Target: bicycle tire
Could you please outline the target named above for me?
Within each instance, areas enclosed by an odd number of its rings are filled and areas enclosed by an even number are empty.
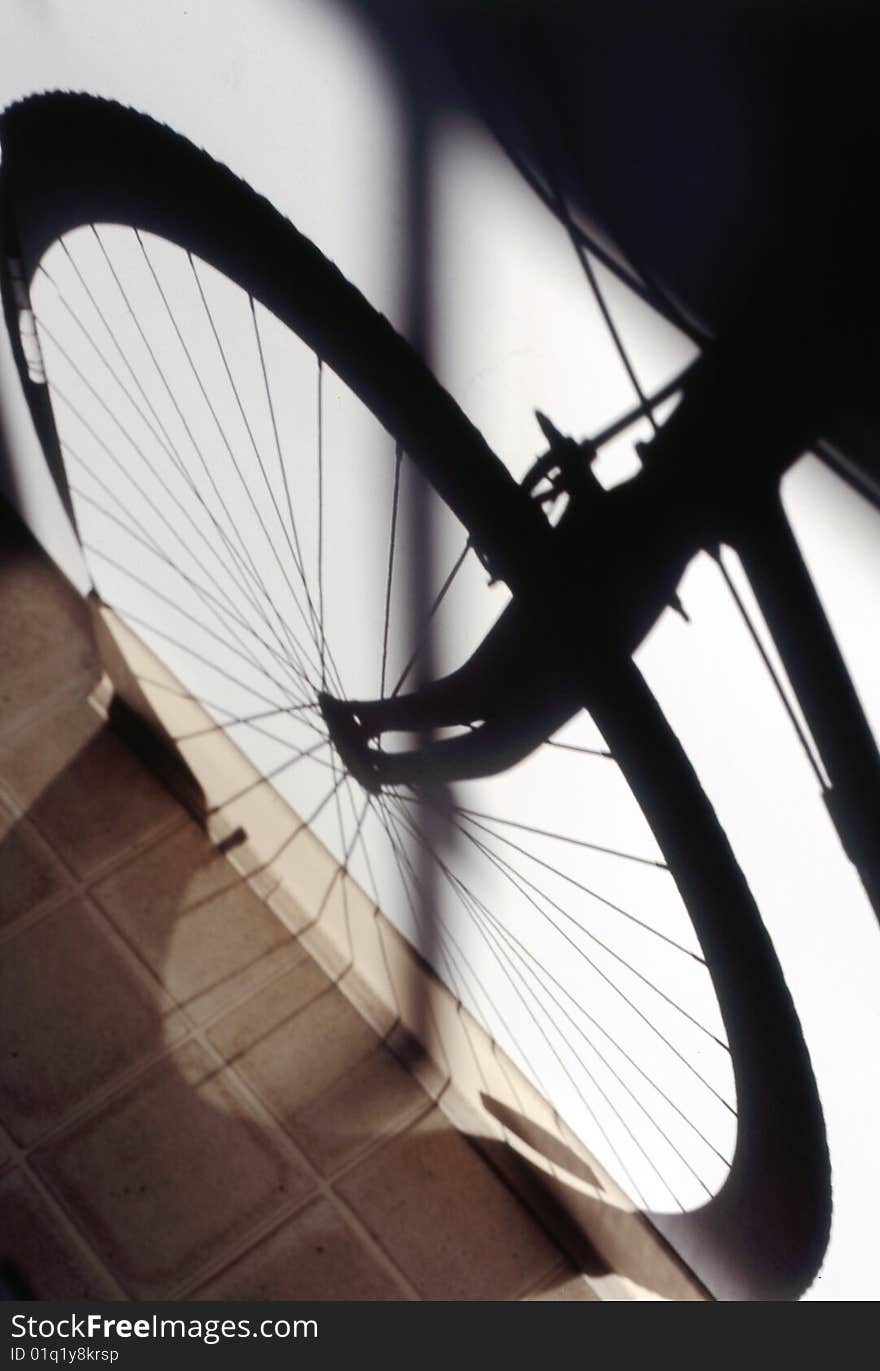
[[[49,246],[77,227],[98,223],[131,225],[179,246],[233,281],[308,344],[351,389],[419,467],[493,569],[516,584],[518,558],[510,550],[545,539],[546,526],[479,434],[409,346],[325,257],[266,201],[184,139],[141,115],[88,97],[50,94],[13,107],[3,115],[4,228],[29,282]],[[731,1048],[738,1109],[736,1151],[726,1181],[707,1203],[686,1216],[655,1213],[655,1222],[712,1285],[747,1296],[796,1297],[819,1267],[830,1224],[830,1182],[822,1116],[797,1016],[747,884],[689,762],[633,665],[601,672],[588,706],[658,840],[704,952]],[[3,275],[6,311],[21,376],[49,463],[57,475],[64,470],[46,386],[30,377],[17,329],[17,307],[7,274]],[[768,1118],[783,1113],[785,1126],[768,1127]]]

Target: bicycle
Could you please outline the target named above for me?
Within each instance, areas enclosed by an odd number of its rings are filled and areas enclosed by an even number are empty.
[[[630,657],[675,590],[706,510],[719,505],[717,488],[694,482],[694,465],[676,458],[681,426],[700,421],[700,406],[683,403],[659,430],[638,480],[604,492],[588,466],[604,444],[682,389],[711,397],[717,354],[586,444],[565,439],[543,420],[548,446],[520,485],[418,357],[327,260],[266,202],[189,143],[141,115],[86,97],[51,95],[25,102],[3,115],[5,312],[24,388],[52,470],[108,604],[120,589],[169,616],[164,629],[121,603],[123,617],[170,658],[185,687],[258,759],[289,753],[280,765],[259,764],[281,787],[295,776],[298,809],[385,910],[384,880],[404,912],[397,919],[419,935],[420,874],[411,851],[427,847],[444,895],[474,932],[497,975],[489,995],[465,937],[447,924],[438,939],[438,970],[516,1054],[505,1019],[511,1003],[534,1021],[530,1049],[593,1113],[594,1139],[643,1208],[659,1211],[664,1190],[679,1209],[662,1227],[685,1253],[720,1234],[754,1286],[778,1295],[798,1294],[820,1263],[830,1224],[830,1178],[821,1109],[794,1007],[747,883],[689,761]],[[291,419],[277,384],[280,364],[299,367],[301,343],[317,358],[300,390],[313,389],[317,462],[308,499],[321,512],[328,466],[327,433],[345,407],[356,409],[352,430],[371,415],[394,440],[368,438],[360,455],[384,500],[390,537],[380,616],[369,625],[379,656],[346,706],[346,662],[324,633],[332,587],[323,530],[298,523],[280,440]],[[500,728],[500,755],[479,736],[490,707],[469,682],[455,701],[448,682],[401,694],[442,605],[462,586],[470,599],[489,575],[506,583],[563,682],[552,709],[524,734]],[[436,838],[431,796],[400,787],[464,773],[492,775],[541,744],[567,762],[617,767],[655,835],[633,854],[528,823],[467,805],[440,809],[445,837]],[[397,526],[410,461],[459,528],[464,547],[407,649],[391,640]],[[640,918],[586,884],[582,862],[617,859],[649,889],[656,918]],[[839,825],[870,885],[876,873],[864,820],[867,779],[844,788]],[[537,962],[527,940],[537,919],[589,987],[589,997]],[[697,1013],[677,1007],[649,973],[673,958],[695,971]],[[381,732],[456,725],[457,737],[410,749],[407,773],[398,753],[375,746]],[[816,701],[810,708],[834,777],[847,775],[852,743]],[[150,336],[159,315],[185,384],[176,399]],[[523,701],[535,687],[521,653],[494,661],[490,693],[503,707],[497,680],[519,669]],[[763,1175],[764,1242],[742,1222],[743,1193]],[[601,1001],[629,1015],[628,1042],[621,1048],[593,1011]],[[227,390],[223,405],[199,378],[195,355],[208,347]],[[723,505],[741,509],[758,484],[754,465],[726,487]],[[202,322],[197,345],[174,318],[185,284]],[[772,604],[779,567],[759,565],[760,538],[751,550],[762,599]],[[582,917],[587,902],[617,919],[619,943]],[[248,393],[232,366],[246,333],[255,381]],[[622,556],[619,529],[632,520],[644,533],[638,551]],[[251,458],[246,480],[227,435],[233,421]],[[671,1086],[711,1117],[714,1135],[694,1123]],[[235,519],[219,494],[221,457],[236,498]],[[437,846],[452,837],[467,857],[457,872]],[[372,868],[368,837],[385,842],[384,865]],[[118,339],[141,349],[142,370],[134,372]],[[109,394],[127,403],[127,423],[112,420]],[[615,604],[594,590],[612,567]],[[809,641],[834,649],[811,619]],[[142,324],[134,308],[149,292],[152,302]],[[127,539],[123,560],[110,554],[120,533]],[[504,918],[486,896],[504,890]],[[786,1118],[781,1134],[766,1126],[769,1116]],[[57,301],[52,322],[42,316],[49,296]],[[627,810],[615,781],[606,793]],[[784,608],[772,625],[786,637]],[[584,701],[591,719],[570,719]],[[102,275],[101,296],[86,267]]]

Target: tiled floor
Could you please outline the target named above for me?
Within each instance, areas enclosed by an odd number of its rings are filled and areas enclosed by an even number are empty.
[[[86,701],[97,676],[83,607],[10,518],[0,514],[0,1263],[39,1298],[488,1299],[597,1298],[534,1220],[313,961]]]

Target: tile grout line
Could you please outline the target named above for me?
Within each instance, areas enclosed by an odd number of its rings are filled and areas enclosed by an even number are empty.
[[[110,922],[106,920],[86,890],[70,894],[58,907],[48,910],[18,932],[22,937],[59,912],[65,903],[78,902],[92,926],[110,941],[138,985],[154,999],[150,1007],[156,1014],[156,1040],[154,1045],[135,1060],[121,1067],[106,1081],[93,1088],[42,1133],[38,1134],[27,1146],[29,1151],[54,1141],[57,1135],[102,1108],[118,1093],[125,1090],[142,1074],[151,1069],[166,1056],[184,1043],[193,1031],[189,1021],[174,998],[169,994],[147,966],[137,958]],[[177,1016],[181,1020],[181,1031],[178,1036],[162,1041],[162,1034]],[[164,1006],[156,993],[168,1002]]]
[[[205,1036],[200,1042],[223,1072],[228,1072],[232,1078],[240,1096],[257,1116],[267,1123],[271,1132],[279,1137],[285,1149],[307,1172],[321,1195],[333,1203],[347,1218],[350,1226],[354,1226],[375,1256],[381,1256],[382,1262],[412,1298],[421,1299],[421,1295],[389,1255],[373,1236],[345,1200],[335,1192],[334,1185],[324,1176],[302,1148],[283,1126],[270,1109],[233,1066],[226,1061]],[[400,1133],[394,1133],[384,1139],[374,1152]],[[202,1035],[196,1034],[197,1041]]]
[[[0,725],[0,750],[4,749],[8,742],[13,742],[19,734],[51,717],[63,711],[63,706],[68,702],[86,702],[98,683],[91,677],[92,683],[89,689],[83,692],[87,683],[85,677],[90,674],[83,671],[83,680],[76,679],[56,688],[41,700],[39,704],[30,706],[19,718],[10,723]],[[4,782],[0,781],[0,786],[6,787]]]
[[[67,1237],[73,1240],[74,1247],[89,1257],[101,1273],[119,1293],[119,1297],[126,1300],[130,1297],[103,1262],[62,1202],[46,1184],[30,1161],[30,1153],[33,1149],[20,1145],[4,1125],[3,1130],[8,1151],[0,1170],[0,1184],[17,1174],[24,1176],[32,1185],[66,1233]]]
[[[24,821],[32,834],[36,835],[41,844],[71,881],[79,887],[86,887],[100,882],[186,826],[187,822],[196,823],[177,798],[158,780],[156,784],[164,799],[168,801],[169,814],[149,827],[146,832],[124,849],[97,863],[94,868],[81,873],[73,867],[33,816],[33,811],[45,792],[45,788],[25,806],[11,785],[0,774],[0,798],[18,821]],[[71,697],[92,711],[96,718],[102,721],[127,757],[132,755],[110,724],[105,711],[95,707],[90,697],[85,699],[71,688]],[[68,758],[54,779],[63,774],[69,765],[77,759],[88,744],[88,741]],[[138,761],[145,773],[156,780],[151,771]],[[0,751],[5,740],[0,732]]]
[[[127,951],[169,998],[193,1030],[213,1025],[217,1020],[265,990],[292,970],[309,956],[296,937],[288,934],[287,940],[280,941],[259,955],[256,959],[185,999],[174,993],[165,983],[159,973],[150,964],[137,946],[117,922],[91,887],[87,894],[98,917],[109,926],[116,938],[123,942]],[[296,962],[273,969],[249,986],[243,986],[239,995],[232,989],[228,998],[204,1018],[198,1018],[190,1010],[196,1002],[221,990],[224,983],[243,979],[263,963],[269,963],[290,947],[297,947],[302,954]],[[195,909],[202,909],[238,888],[236,883],[222,889],[180,912],[184,916]]]
[[[277,944],[241,969],[225,977],[181,1003],[181,1010],[196,1029],[213,1027],[225,1016],[243,1008],[251,999],[270,991],[276,983],[302,967],[307,960],[307,954],[294,938],[288,942]],[[221,1002],[207,1011],[195,1008],[216,995]]]
[[[43,917],[54,912],[66,901],[77,897],[92,902],[115,930],[115,926],[93,893],[93,887],[116,875],[183,829],[177,818],[165,820],[160,828],[152,831],[143,841],[98,867],[95,872],[80,876],[67,862],[26,813],[22,812],[21,817],[61,869],[61,873],[68,883],[67,889],[49,897],[30,910],[19,915],[0,931],[0,946],[10,938],[41,921]]]
[[[342,1213],[348,1224],[360,1237],[366,1247],[409,1298],[421,1300],[421,1295],[347,1204],[335,1191],[332,1184],[319,1170],[258,1097],[217,1052],[211,1052],[220,1062],[220,1070],[216,1074],[228,1073],[235,1077],[235,1084],[251,1110],[259,1116],[264,1116],[270,1126],[270,1136],[277,1136],[283,1147],[308,1173],[315,1187],[303,1200],[286,1206],[270,1219],[256,1226],[241,1243],[231,1246],[222,1256],[179,1287],[168,1298],[178,1298],[185,1291],[189,1293],[207,1283],[215,1274],[219,1274],[255,1248],[264,1239],[319,1198],[325,1199]]]
[[[66,904],[78,898],[78,892],[71,887],[59,891],[39,902],[35,906],[12,919],[0,931],[0,949],[19,936],[24,935],[57,912]]]
[[[186,1029],[179,1037],[157,1045],[157,1049],[121,1071],[109,1082],[92,1092],[69,1111],[58,1122],[28,1145],[28,1150],[35,1150],[55,1141],[67,1128],[83,1121],[92,1113],[97,1113],[117,1095],[129,1090],[141,1076],[154,1069],[189,1043],[195,1041],[223,1064],[224,1069],[234,1071],[238,1082],[243,1079],[235,1069],[235,1061],[227,1060],[206,1037],[213,1027],[288,975],[312,955],[292,935],[289,942],[303,953],[301,961],[274,970],[264,979],[242,991],[241,997],[231,997],[204,1020],[195,1020],[188,1011],[189,1003],[173,995],[85,888],[79,894],[94,920],[109,924],[112,938],[124,947],[127,962],[136,961],[139,980],[146,981],[151,989],[158,987],[170,1002],[164,1021],[179,1015]],[[436,1106],[437,1102],[381,1034],[377,1033],[376,1051],[387,1051],[423,1094],[423,1103],[406,1115],[399,1128],[383,1133],[375,1143],[368,1142],[327,1178],[333,1184],[398,1133],[406,1129]],[[319,999],[340,986],[328,977],[328,985],[290,1015],[290,1021],[306,1012]],[[274,1124],[290,1137],[283,1122],[264,1104]],[[321,1090],[313,1103],[317,1102],[337,1085],[336,1079]]]
[[[221,1061],[224,1068],[234,1072],[234,1065],[226,1061],[206,1038],[207,1031],[227,1015],[262,993],[290,972],[295,967],[284,967],[273,972],[271,976],[221,1007],[204,1022],[195,1021],[187,1011],[187,1005],[171,994],[129,944],[124,943],[126,960],[137,962],[138,979],[150,978],[150,989],[158,988],[169,1000],[168,1012],[159,1021],[159,1025],[179,1014],[183,1028],[180,1036],[165,1042],[157,1042],[155,1048],[118,1072],[111,1079],[91,1091],[27,1144],[17,1144],[9,1133],[10,1145],[22,1158],[53,1144],[69,1130],[97,1115],[117,1097],[132,1089],[138,1081],[193,1041],[207,1049],[212,1059]],[[99,906],[96,910],[85,897],[91,917],[110,922]],[[292,1019],[314,1003],[314,999],[293,1012]],[[121,934],[110,924],[114,939],[124,942]],[[58,910],[50,910],[33,923],[32,927]],[[330,992],[335,986],[331,983],[314,998]],[[275,1127],[283,1129],[283,1125],[268,1111]],[[236,1071],[236,1081],[242,1080]],[[73,893],[68,899],[78,898]]]
[[[287,1137],[291,1137],[284,1123],[253,1089],[239,1073],[236,1064],[242,1053],[230,1060],[208,1038],[209,1031],[226,1017],[255,998],[257,994],[284,978],[293,968],[283,968],[255,991],[251,990],[234,1004],[224,1006],[208,1019],[193,1025],[192,1037],[200,1041],[230,1071],[249,1093],[253,1092],[272,1121]],[[404,1131],[435,1107],[437,1102],[395,1053],[383,1036],[377,1032],[374,1051],[385,1051],[397,1062],[422,1093],[424,1099],[421,1105],[406,1115],[399,1127],[381,1135],[375,1145],[367,1142],[360,1151],[325,1178],[332,1185],[386,1142]],[[283,1023],[289,1023],[314,1006],[317,1001],[334,990],[339,990],[339,984],[331,980],[327,987],[293,1011]],[[369,1053],[326,1085],[308,1104],[315,1105],[335,1088],[344,1077],[368,1059]],[[269,1032],[273,1032],[280,1025],[275,1025]]]
[[[19,1148],[18,1164],[27,1169],[28,1174],[40,1182],[40,1189],[50,1196],[58,1208],[67,1214],[62,1195],[56,1194],[49,1180],[44,1180],[35,1166],[34,1154],[62,1139],[68,1128],[72,1129],[93,1114],[97,1120],[106,1105],[118,1095],[123,1095],[133,1087],[141,1077],[161,1066],[178,1051],[196,1040],[195,1034],[190,1033],[170,1050],[129,1075],[123,1085],[118,1083],[99,1100],[92,1098],[89,1103],[90,1107],[77,1110],[75,1118],[72,1112],[61,1125],[25,1151]],[[312,1190],[303,1202],[286,1201],[271,1218],[252,1226],[243,1242],[246,1251],[259,1240],[264,1229],[276,1225],[279,1213],[283,1221],[315,1197]],[[196,1085],[189,1086],[193,1090],[221,1074],[225,1067],[219,1071],[208,1071]],[[70,1222],[77,1232],[81,1233],[75,1213],[70,1211]],[[158,1299],[175,1299],[177,1295],[165,1293],[154,1297]],[[201,1282],[201,1275],[196,1275],[195,1282]],[[125,1299],[137,1298],[126,1293]],[[223,1264],[229,1264],[224,1255]]]
[[[92,1247],[86,1234],[76,1221],[76,1216],[68,1210],[61,1197],[56,1195],[32,1166],[27,1157],[22,1157],[20,1168],[34,1186],[76,1250],[87,1257],[107,1280],[110,1286],[116,1290],[118,1298],[127,1302],[132,1298],[106,1264],[96,1249]]]
[[[139,1080],[161,1065],[170,1056],[184,1047],[191,1039],[191,1034],[186,1034],[172,1044],[158,1045],[155,1051],[120,1071],[110,1082],[98,1087],[66,1113],[62,1119],[55,1122],[26,1145],[25,1151],[29,1159],[37,1152],[58,1142],[68,1130],[72,1130],[102,1112],[104,1108],[135,1085]]]
[[[30,832],[38,836],[51,852],[56,863],[73,886],[81,890],[85,890],[109,877],[184,827],[188,817],[185,813],[170,815],[149,829],[144,837],[136,840],[124,851],[101,862],[92,870],[81,873],[75,869],[32,816],[33,809],[39,802],[39,796],[35,799],[30,809],[26,810],[8,793],[0,793],[2,799],[9,809],[15,810],[17,819],[26,821]],[[4,784],[0,778],[0,792]]]

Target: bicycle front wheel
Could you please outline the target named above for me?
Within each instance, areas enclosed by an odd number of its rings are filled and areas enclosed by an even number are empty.
[[[688,1250],[683,1217],[697,1209],[717,1237],[742,1199],[743,1158],[767,1164],[791,1207],[791,1160],[760,1141],[770,1100],[784,1081],[789,1123],[807,1140],[794,1191],[808,1218],[794,1242],[815,1261],[816,1234],[827,1217],[827,1161],[798,1024],[748,890],[706,798],[634,667],[609,675],[591,705],[515,770],[459,787],[439,820],[427,796],[396,789],[374,796],[361,792],[331,748],[317,700],[323,689],[343,698],[375,698],[403,688],[429,645],[435,670],[454,667],[481,638],[500,607],[473,548],[503,573],[514,549],[541,534],[537,510],[413,351],[310,242],[227,170],[153,122],[103,102],[53,95],[14,108],[3,117],[5,191],[41,346],[38,364],[19,347],[21,373],[49,460],[60,468],[95,587],[284,797],[550,1099],[642,1209],[674,1216],[666,1228]],[[416,617],[409,592],[425,552],[406,515],[415,509],[446,557]],[[759,985],[765,1010],[755,1019],[750,1001]],[[761,1108],[743,1110],[742,1083]]]

